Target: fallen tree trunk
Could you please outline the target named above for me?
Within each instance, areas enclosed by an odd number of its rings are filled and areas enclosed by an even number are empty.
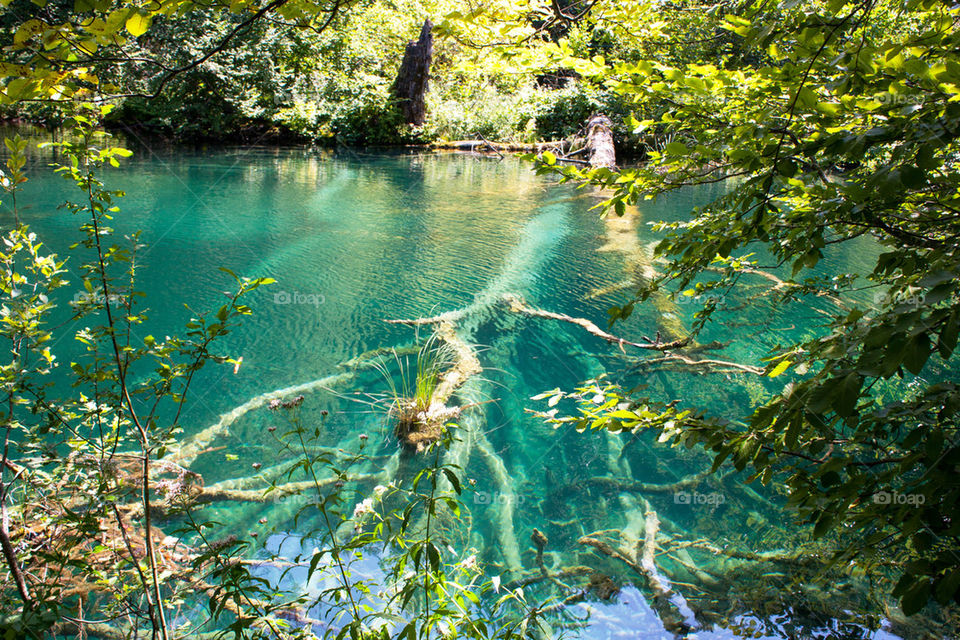
[[[587,142],[586,147],[589,154],[589,163],[592,168],[604,167],[616,170],[616,157],[612,129],[612,121],[606,116],[599,114],[590,118],[587,123]]]
[[[437,336],[451,348],[455,356],[452,366],[441,375],[430,396],[429,403],[426,407],[419,406],[412,398],[402,398],[392,406],[391,412],[396,421],[395,434],[404,445],[421,452],[430,444],[438,440],[445,431],[446,424],[458,418],[464,409],[474,407],[477,403],[448,407],[447,403],[451,397],[469,378],[482,372],[482,368],[473,348],[458,336],[454,319],[463,311],[414,320],[385,320],[389,323],[419,326],[432,323]]]
[[[642,343],[634,342],[618,337],[600,329],[596,324],[586,319],[573,317],[567,315],[530,307],[519,296],[508,294],[503,297],[509,307],[510,311],[533,317],[538,317],[552,319],[570,323],[581,327],[591,334],[609,342],[616,344],[622,348],[626,345],[645,350],[668,351],[686,346],[689,342],[689,338],[685,338],[662,343],[659,339]]]
[[[439,141],[432,143],[433,148],[473,151],[477,151],[487,148],[503,151],[528,152],[539,152],[547,150],[556,150],[563,151],[569,147],[569,142],[565,140],[531,143],[509,142],[500,142],[477,139],[473,140]]]

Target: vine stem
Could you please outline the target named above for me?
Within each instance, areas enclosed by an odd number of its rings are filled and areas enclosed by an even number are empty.
[[[31,608],[34,603],[23,572],[21,568],[9,535],[9,515],[6,504],[8,495],[8,489],[16,480],[16,474],[9,485],[5,482],[4,477],[9,461],[9,446],[14,414],[14,395],[12,390],[7,397],[8,414],[6,421],[2,457],[0,461],[0,548],[14,580],[19,596],[27,608]],[[18,361],[20,357],[21,338],[11,337],[11,350],[14,362]],[[13,204],[13,213],[17,216],[17,210],[14,191],[11,195],[14,197]],[[18,216],[16,217],[17,230],[21,229]],[[11,274],[13,268],[11,264]]]
[[[424,576],[424,623],[428,630],[427,638],[429,635],[429,577],[430,573],[429,566],[429,554],[425,551],[430,542],[430,530],[431,518],[434,508],[434,504],[437,485],[437,475],[440,463],[440,446],[434,445],[436,450],[434,463],[431,478],[431,491],[427,506],[427,513],[424,542]]]
[[[152,581],[153,597],[149,589],[145,589],[148,609],[154,629],[154,636],[159,629],[162,640],[170,640],[162,604],[162,597],[151,528],[152,524],[150,500],[150,454],[148,433],[137,416],[126,382],[127,369],[124,365],[116,335],[116,327],[110,305],[109,286],[100,235],[100,227],[92,189],[93,179],[90,171],[89,148],[90,138],[87,130],[84,141],[84,167],[87,172],[84,177],[92,221],[97,259],[98,274],[102,288],[109,335],[113,351],[115,365],[117,369],[122,401],[126,406],[131,419],[137,429],[141,445],[142,461],[142,489],[141,498],[144,514],[144,537]],[[150,601],[156,597],[156,606]]]
[[[19,565],[9,534],[9,515],[6,505],[8,493],[7,486],[2,477],[6,469],[8,458],[8,448],[9,438],[12,422],[12,394],[7,398],[11,405],[11,411],[7,421],[2,460],[0,467],[0,545],[6,562],[13,576],[17,590],[25,606],[29,608],[33,606],[33,601],[23,573]]]
[[[298,412],[295,422],[296,431],[305,461],[309,462],[305,466],[315,486],[320,504],[320,510],[331,539],[331,551],[339,571],[353,611],[354,620],[360,624],[362,620],[340,553],[340,547],[335,530],[330,521],[326,506],[322,498],[321,484],[314,471],[312,462],[310,462],[306,444],[303,438],[303,431],[302,422]]]

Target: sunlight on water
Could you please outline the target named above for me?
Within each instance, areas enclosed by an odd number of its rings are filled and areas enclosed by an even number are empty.
[[[270,430],[278,418],[262,408],[275,390],[293,387],[308,394],[303,416],[322,430],[319,444],[358,450],[360,433],[371,434],[369,454],[387,460],[398,450],[383,408],[368,395],[384,392],[383,378],[369,371],[346,372],[337,365],[371,349],[412,343],[414,331],[382,321],[466,310],[458,335],[477,349],[484,373],[459,391],[461,402],[494,400],[464,415],[463,426],[479,447],[467,464],[469,524],[447,530],[450,544],[464,555],[476,553],[490,575],[510,576],[514,559],[535,572],[531,533],[535,527],[549,538],[544,560],[550,569],[587,564],[622,587],[618,595],[571,605],[565,624],[573,635],[597,640],[670,638],[638,577],[579,543],[580,536],[607,529],[635,536],[644,499],[659,512],[665,539],[709,540],[712,544],[774,553],[789,551],[806,538],[780,511],[783,498],[730,474],[687,491],[642,495],[602,482],[669,484],[706,469],[710,459],[701,452],[672,450],[644,434],[634,437],[556,430],[525,410],[546,408],[529,397],[556,386],[567,389],[604,371],[632,386],[642,383],[654,394],[736,418],[783,384],[738,373],[700,375],[669,368],[634,369],[635,357],[564,323],[521,317],[506,310],[500,299],[509,292],[547,310],[586,317],[605,328],[607,307],[627,301],[639,271],[652,269],[650,220],[679,218],[719,194],[717,185],[681,192],[641,207],[625,231],[597,218],[594,196],[535,177],[521,162],[435,154],[322,156],[306,150],[249,149],[197,151],[142,150],[130,163],[107,174],[107,184],[127,191],[114,225],[121,236],[143,228],[141,289],[149,292],[150,319],[139,336],[173,334],[191,315],[182,303],[201,310],[220,304],[229,282],[219,266],[246,276],[273,276],[277,284],[254,295],[254,316],[230,336],[223,349],[244,359],[241,369],[208,367],[201,371],[187,419],[189,436],[218,423],[194,458],[207,484],[255,474],[297,455],[281,447]],[[691,548],[660,559],[676,578],[673,586],[694,611],[712,610],[692,639],[733,638],[731,629],[755,628],[762,638],[825,637],[891,639],[893,635],[823,616],[821,604],[830,601],[839,620],[867,602],[854,580],[818,591],[806,588],[800,568],[771,565],[760,569]],[[823,309],[778,308],[761,295],[769,283],[758,277],[737,298],[720,301],[727,309],[700,339],[727,344],[717,357],[757,366],[773,345],[800,338]],[[294,504],[208,506],[211,516],[236,531],[261,531],[269,551],[298,554],[302,543],[269,536],[278,531],[308,538],[317,523],[302,519],[293,526]],[[57,208],[69,185],[42,170],[48,158],[39,157],[23,200],[31,203],[22,215],[61,254],[79,237],[70,214]],[[631,341],[689,326],[696,305],[666,299],[642,306],[614,331]],[[861,251],[827,257],[823,272],[854,270],[869,259],[869,246]],[[396,456],[398,479],[409,479],[418,461]],[[373,563],[357,570],[375,581],[383,577]],[[299,569],[282,578],[292,586],[306,578]],[[529,589],[532,598],[550,595],[543,585]],[[73,271],[67,299],[81,285]],[[358,501],[370,487],[351,488]],[[278,572],[263,568],[265,577],[280,580]],[[506,488],[497,469],[512,478]],[[505,516],[515,532],[504,533]]]

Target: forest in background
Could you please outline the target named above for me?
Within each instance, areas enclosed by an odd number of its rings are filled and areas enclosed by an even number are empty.
[[[323,30],[277,16],[257,20],[220,45],[248,16],[200,8],[179,19],[155,18],[148,33],[123,45],[123,56],[130,63],[99,71],[100,82],[117,86],[119,94],[143,94],[151,97],[123,97],[106,120],[107,127],[129,127],[139,134],[188,141],[256,142],[307,141],[328,145],[393,145],[482,138],[508,142],[553,141],[580,133],[591,114],[605,113],[613,119],[620,151],[634,156],[645,151],[626,119],[637,110],[631,98],[611,89],[594,68],[576,69],[570,58],[631,62],[654,59],[673,64],[743,58],[734,36],[706,15],[680,6],[663,24],[664,41],[629,37],[629,25],[592,20],[584,2],[559,2],[556,6],[572,18],[558,21],[549,10],[531,11],[526,28],[542,29],[519,56],[503,48],[525,28],[497,23],[497,15],[522,12],[520,5],[487,6],[440,0],[344,3]],[[404,124],[391,91],[407,41],[414,40],[426,18],[435,22],[434,54],[427,97],[427,121],[417,128]],[[15,0],[0,17],[0,30],[10,41],[17,26],[34,17],[54,22],[69,17],[73,3]],[[3,107],[6,116],[57,127],[66,117],[57,104],[19,102]],[[219,46],[218,54],[179,74],[156,91],[166,70],[186,66]],[[651,106],[651,116],[666,105]]]

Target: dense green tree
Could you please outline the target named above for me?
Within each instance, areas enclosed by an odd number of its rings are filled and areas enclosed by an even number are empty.
[[[256,3],[168,4],[49,2],[42,7],[28,0],[15,0],[0,15],[0,42],[7,52],[0,74],[4,88],[0,103],[3,112],[55,124],[63,121],[65,103],[75,98],[117,103],[106,124],[183,139],[201,138],[231,141],[294,138],[351,144],[379,144],[483,136],[500,139],[549,137],[577,130],[584,108],[567,109],[579,92],[538,84],[537,74],[511,68],[452,32],[444,16],[457,13],[458,3],[447,0],[424,2]],[[407,41],[416,36],[425,17],[440,23],[425,127],[403,127],[389,93]],[[549,41],[549,21],[543,22],[537,42]],[[605,103],[591,96],[588,107]]]
[[[783,268],[786,282],[779,290],[785,302],[827,295],[843,299],[832,319],[812,340],[777,348],[766,365],[767,377],[787,383],[749,416],[712,416],[659,399],[609,389],[609,400],[629,399],[633,408],[625,412],[613,402],[584,406],[579,422],[618,430],[655,428],[678,444],[701,444],[717,454],[715,468],[727,459],[766,483],[785,483],[791,505],[817,536],[835,535],[844,547],[835,559],[842,567],[896,577],[894,592],[907,614],[920,610],[931,598],[943,605],[960,598],[960,402],[955,351],[960,320],[960,184],[957,137],[960,132],[960,37],[957,6],[934,1],[882,2],[833,1],[720,3],[696,18],[702,29],[734,38],[715,59],[678,65],[658,58],[622,60],[583,59],[561,40],[557,50],[565,62],[634,102],[642,116],[632,123],[637,133],[662,142],[641,167],[616,173],[605,170],[586,172],[544,164],[540,169],[610,188],[607,214],[622,213],[626,205],[689,185],[726,181],[727,194],[683,220],[657,226],[667,234],[655,251],[665,262],[660,276],[643,286],[634,300],[611,311],[613,321],[624,318],[658,289],[687,294],[723,292],[756,267]],[[878,253],[870,271],[817,276],[812,270],[837,247],[864,236],[873,240]],[[597,3],[597,21],[614,20],[637,38],[670,38],[670,19]],[[698,314],[695,332],[709,322],[717,307],[711,302]],[[693,10],[682,3],[665,8],[667,12]]]

